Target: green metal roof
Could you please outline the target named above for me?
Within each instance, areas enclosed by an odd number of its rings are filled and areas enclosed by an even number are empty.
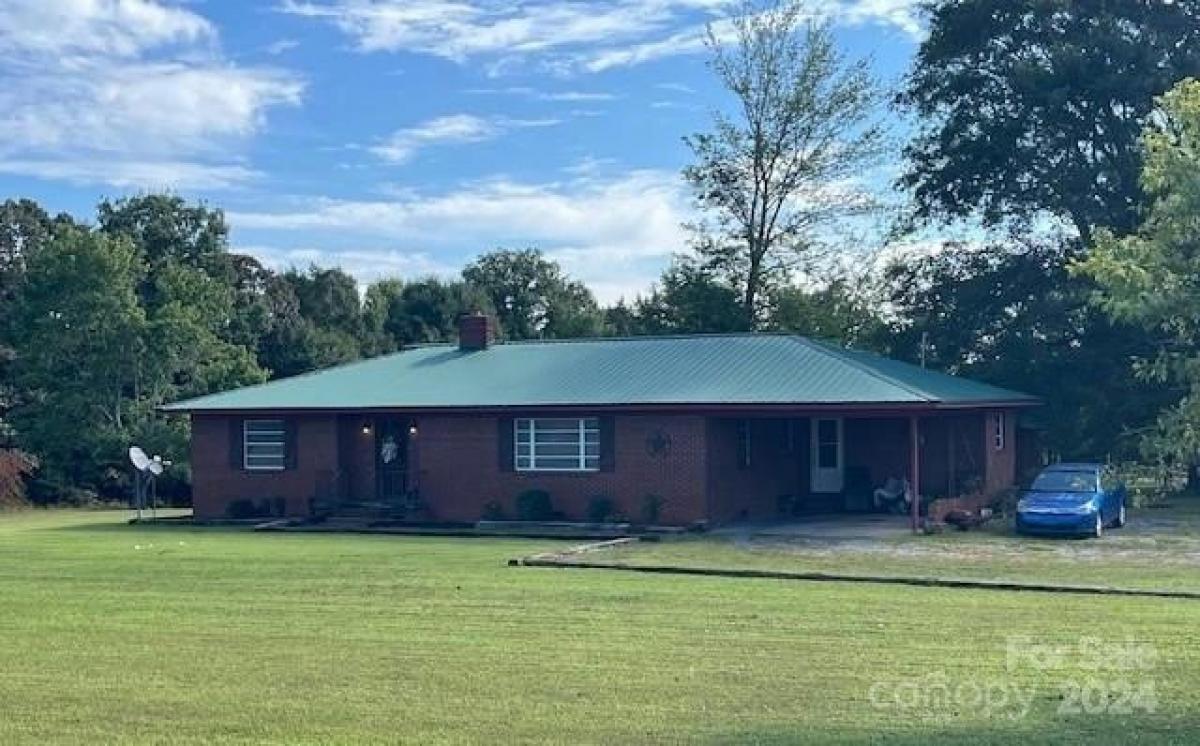
[[[742,334],[500,343],[479,351],[463,351],[452,345],[425,346],[289,378],[167,405],[165,411],[199,411],[306,409],[471,408],[606,405],[618,406],[709,405],[962,405],[999,403],[1036,404],[1034,397],[856,351],[846,350],[793,335]]]

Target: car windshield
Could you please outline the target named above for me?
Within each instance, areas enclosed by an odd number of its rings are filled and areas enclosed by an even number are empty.
[[[1047,471],[1040,474],[1034,481],[1031,487],[1032,491],[1047,492],[1077,492],[1082,493],[1095,492],[1097,488],[1097,476],[1095,472],[1087,471],[1062,471]]]

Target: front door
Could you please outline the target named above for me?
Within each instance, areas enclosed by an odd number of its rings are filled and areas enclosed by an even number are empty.
[[[843,420],[839,418],[814,418],[811,422],[811,492],[816,493],[840,493],[844,486],[844,465]]]
[[[395,418],[379,418],[376,423],[375,455],[376,469],[377,499],[386,502],[402,502],[407,491],[408,429],[407,421]]]

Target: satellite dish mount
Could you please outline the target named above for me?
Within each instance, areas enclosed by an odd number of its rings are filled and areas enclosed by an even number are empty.
[[[130,461],[134,468],[134,507],[137,512],[137,519],[141,520],[143,516],[143,511],[149,508],[152,517],[156,517],[157,504],[156,479],[171,462],[162,460],[161,456],[148,457],[142,448],[135,445],[130,447],[128,453]]]

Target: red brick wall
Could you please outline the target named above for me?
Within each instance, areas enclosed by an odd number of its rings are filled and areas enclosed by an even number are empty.
[[[341,461],[342,498],[360,501],[375,499],[376,494],[375,469],[376,462],[375,427],[374,418],[368,416],[340,415],[339,422]],[[369,426],[370,432],[363,432],[364,423]]]
[[[337,417],[332,415],[300,415],[287,418],[295,426],[296,467],[280,472],[248,472],[234,467],[231,461],[231,425],[229,417],[214,415],[192,415],[191,457],[194,513],[199,518],[219,518],[225,516],[227,505],[238,499],[260,500],[284,497],[288,516],[308,514],[311,500],[322,480],[328,480],[337,471],[338,437]]]
[[[739,464],[738,419],[714,418],[709,420],[708,435],[708,459],[711,520],[717,523],[740,519],[770,519],[779,515],[780,497],[802,495],[808,492],[809,427],[807,419],[769,418],[752,418],[747,421],[750,431],[750,462],[747,468]],[[788,428],[792,428],[793,436],[789,444]]]
[[[984,450],[986,463],[985,484],[985,492],[990,493],[998,492],[1013,486],[1016,481],[1016,412],[1011,410],[1004,411],[1005,436],[1003,449],[999,450],[995,448],[993,436],[994,426],[993,415],[1002,410],[985,413],[984,420]]]
[[[662,497],[661,521],[667,524],[687,524],[706,517],[705,418],[690,416],[618,416],[614,418],[615,467],[613,471],[578,474],[529,473],[500,471],[497,418],[451,417],[420,417],[417,422],[419,433],[414,444],[418,484],[422,498],[436,519],[452,521],[479,521],[487,502],[498,501],[510,517],[515,516],[515,496],[526,489],[544,489],[550,494],[554,507],[570,519],[585,519],[590,498],[603,494],[613,500],[618,510],[633,520],[640,519],[644,497],[650,493]],[[670,439],[670,448],[664,456],[651,456],[646,441],[659,430]]]
[[[614,500],[618,510],[634,520],[641,518],[645,495],[662,497],[661,522],[680,525],[706,519],[719,523],[741,518],[765,519],[777,516],[780,496],[808,494],[809,442],[808,419],[751,418],[751,468],[737,467],[737,419],[678,415],[615,416],[615,470],[584,474],[501,472],[497,418],[443,416],[418,418],[419,433],[410,445],[410,484],[419,489],[435,520],[478,521],[488,501],[498,501],[510,516],[515,515],[515,496],[532,487],[548,491],[556,508],[572,519],[585,518],[590,499],[601,494]],[[345,415],[295,415],[297,465],[283,472],[246,472],[232,467],[230,459],[230,417],[200,414],[192,417],[193,502],[197,518],[220,518],[233,500],[285,498],[288,515],[305,515],[315,494],[339,473],[342,496],[363,500],[374,495],[374,433],[362,434],[363,416]],[[907,473],[908,435],[906,418],[845,419],[845,456],[847,468],[866,466],[875,485],[891,476]],[[996,491],[1012,485],[1015,478],[1015,413],[1006,414],[1006,448],[996,452],[991,441],[990,420],[979,414],[957,416],[959,439],[957,471],[961,475],[974,469],[986,473],[986,489]],[[922,480],[926,493],[944,492],[948,481],[945,419],[927,417],[922,424],[923,447]],[[660,431],[671,440],[667,454],[652,455],[646,441]],[[795,428],[789,450],[787,427]]]

